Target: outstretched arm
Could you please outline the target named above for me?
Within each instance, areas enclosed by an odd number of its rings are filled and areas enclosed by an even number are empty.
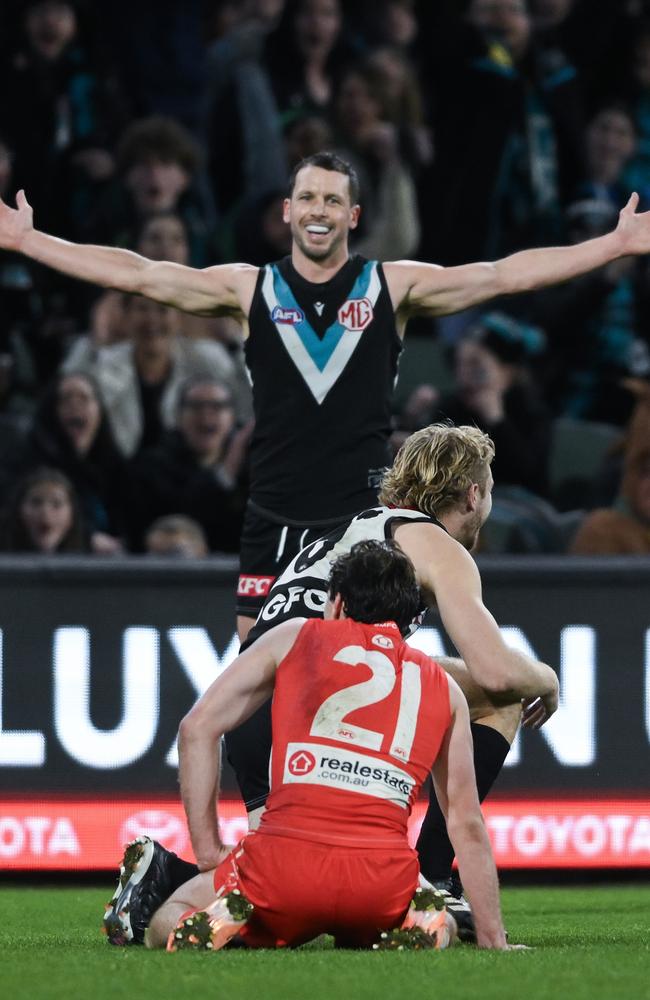
[[[36,230],[33,225],[33,213],[23,191],[19,191],[16,199],[17,209],[12,209],[0,199],[0,247],[22,253],[36,261],[68,275],[105,287],[141,295],[193,313],[231,315],[240,319],[248,315],[257,269],[248,265],[236,264],[197,269],[165,261],[152,261],[128,250],[110,247],[76,244]]]
[[[292,646],[305,619],[295,619],[271,630],[243,653],[216,679],[181,722],[179,730],[179,775],[181,794],[187,818],[192,845],[199,868],[203,871],[216,867],[226,854],[218,832],[217,805],[220,776],[220,742],[222,736],[248,719],[272,695],[276,668]]]
[[[576,245],[525,250],[494,262],[476,263],[448,268],[417,262],[401,261],[384,264],[384,268],[394,307],[403,320],[414,314],[445,315],[478,305],[495,297],[533,290],[568,280],[598,268],[618,258],[650,253],[650,212],[636,213],[639,197],[635,192],[621,212],[616,230],[605,235]]]

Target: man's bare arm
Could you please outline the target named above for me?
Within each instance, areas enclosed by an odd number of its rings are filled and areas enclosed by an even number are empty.
[[[153,261],[125,249],[100,246],[76,244],[41,232],[34,228],[32,211],[22,190],[17,197],[17,209],[12,209],[0,199],[0,247],[22,253],[34,260],[67,275],[102,286],[140,295],[190,312],[208,315],[230,315],[240,320],[248,315],[258,269],[246,264],[231,264],[199,269],[164,261]]]
[[[618,225],[615,230],[603,236],[571,246],[524,250],[495,262],[483,262],[445,268],[430,264],[408,261],[387,262],[384,267],[395,311],[404,319],[413,314],[445,315],[478,305],[498,296],[515,294],[559,283],[589,272],[621,257],[650,253],[650,212],[637,213],[638,195],[634,193],[620,213]]]
[[[222,736],[248,719],[272,695],[276,668],[293,644],[305,620],[295,619],[271,630],[243,653],[216,679],[181,722],[179,730],[179,781],[193,849],[200,869],[209,870],[217,865],[226,853],[218,832],[217,803],[220,775],[220,743]]]
[[[510,704],[522,699],[542,698],[545,719],[557,709],[559,690],[557,676],[549,666],[509,647],[505,642],[495,620],[483,603],[480,577],[474,560],[460,544],[434,526],[422,524],[402,524],[395,532],[396,541],[414,563],[419,584],[431,603],[436,603],[444,626],[451,640],[463,659],[474,681],[483,688],[495,704]]]
[[[432,772],[437,797],[446,820],[448,833],[455,852],[464,889],[471,903],[479,947],[502,949],[507,948],[500,910],[498,880],[490,843],[481,812],[476,784],[468,709],[463,695],[453,679],[449,678],[450,705],[452,710],[452,721]]]

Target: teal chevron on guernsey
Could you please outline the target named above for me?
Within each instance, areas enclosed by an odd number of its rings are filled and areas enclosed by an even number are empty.
[[[271,318],[284,346],[317,402],[321,404],[344,370],[355,350],[363,333],[363,329],[353,329],[339,321],[343,313],[354,316],[357,311],[343,308],[353,303],[363,303],[370,309],[370,315],[379,295],[381,288],[376,262],[367,262],[358,276],[348,298],[340,310],[337,320],[330,325],[322,338],[317,335],[298,304],[291,290],[275,265],[267,265],[261,290]]]

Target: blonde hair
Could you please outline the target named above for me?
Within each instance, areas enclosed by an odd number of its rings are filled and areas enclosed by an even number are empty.
[[[473,483],[478,483],[483,493],[487,479],[489,466],[494,456],[494,445],[489,436],[475,427],[450,425],[438,423],[426,427],[408,437],[397,454],[392,467],[386,471],[382,481],[379,499],[382,504],[413,507],[433,517],[457,506]]]

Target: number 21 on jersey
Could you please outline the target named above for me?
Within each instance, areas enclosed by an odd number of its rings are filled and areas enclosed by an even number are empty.
[[[399,710],[394,731],[390,734],[365,728],[347,721],[347,717],[356,710],[381,702],[393,692],[397,679],[396,669],[390,658],[379,650],[369,650],[359,645],[348,645],[334,655],[333,660],[351,666],[365,666],[371,670],[372,676],[368,679],[338,690],[324,700],[315,714],[309,735],[353,744],[370,750],[379,751],[386,737],[390,736],[389,755],[408,762],[414,739],[421,697],[421,684],[420,665],[410,661],[403,661],[399,698]]]

